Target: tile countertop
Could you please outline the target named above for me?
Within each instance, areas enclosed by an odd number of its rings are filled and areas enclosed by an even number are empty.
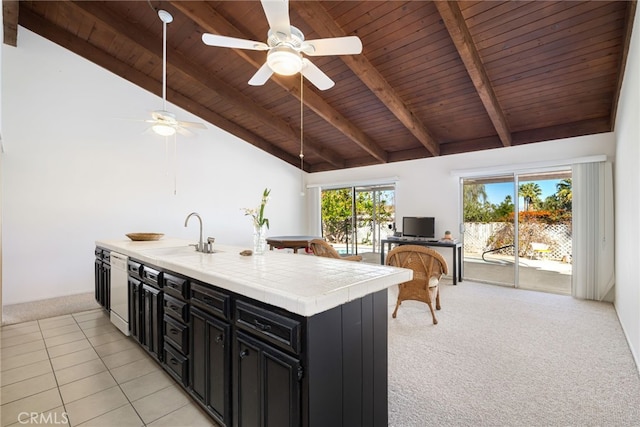
[[[309,317],[353,300],[412,279],[412,270],[359,262],[347,261],[267,250],[264,255],[242,256],[238,253],[246,248],[217,245],[213,254],[196,253],[191,241],[172,238],[165,238],[157,241],[97,240],[96,245],[128,256],[160,268],[178,273],[287,310],[300,315]]]

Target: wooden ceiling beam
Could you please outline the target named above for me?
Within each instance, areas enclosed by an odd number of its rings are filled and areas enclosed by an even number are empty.
[[[98,65],[142,88],[152,93],[157,93],[161,86],[161,82],[145,74],[114,58],[109,54],[101,50],[61,28],[54,25],[28,9],[24,9],[20,15],[20,25]],[[300,167],[300,161],[298,157],[290,154],[251,132],[243,127],[208,109],[199,109],[198,116],[210,123],[227,131],[239,138],[296,167]],[[196,104],[193,100],[167,87],[168,94],[173,103],[187,110],[188,106]],[[310,166],[305,164],[304,170],[309,170]]]
[[[319,95],[312,90],[305,90],[302,97],[299,85],[291,85],[290,80],[283,79],[274,74],[270,79],[299,100],[303,99],[304,104],[311,109],[319,116],[375,158],[380,162],[387,163],[388,153],[364,132],[331,106]],[[242,32],[206,3],[201,1],[172,1],[172,5],[201,27],[206,32],[244,39],[248,38]],[[264,65],[253,60],[243,49],[233,49],[237,54],[257,69]]]
[[[17,29],[19,17],[19,2],[16,0],[2,0],[3,26],[3,43],[17,48]]]
[[[474,85],[483,104],[504,147],[512,145],[512,138],[506,118],[497,98],[473,40],[458,5],[456,1],[435,1],[434,3],[437,8]]]
[[[360,79],[387,107],[433,156],[438,156],[440,152],[438,143],[427,128],[408,107],[395,90],[366,58],[363,53],[359,55],[345,55],[340,57],[344,62]],[[322,37],[343,37],[348,35],[339,26],[319,2],[311,1],[291,4],[308,25]]]
[[[287,138],[296,141],[300,139],[300,131],[269,111],[260,107],[247,96],[234,89],[210,73],[204,72],[201,67],[188,60],[181,52],[171,47],[167,42],[167,67],[170,67],[205,86],[230,103],[237,105],[249,116]],[[95,19],[122,37],[127,38],[129,42],[148,52],[162,62],[162,57],[158,55],[161,46],[157,46],[157,40],[146,32],[141,30],[114,16],[112,12],[103,5],[95,2],[78,1],[70,3]],[[344,159],[336,153],[320,144],[309,137],[305,136],[305,147],[309,150],[338,168],[344,168]],[[158,25],[162,25],[159,18]],[[192,101],[192,105],[198,103]]]

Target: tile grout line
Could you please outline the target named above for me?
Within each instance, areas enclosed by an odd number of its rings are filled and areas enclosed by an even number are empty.
[[[90,345],[92,349],[96,354],[101,362],[103,363],[107,371],[116,384],[119,389],[125,398],[127,403],[120,406],[97,416],[86,420],[82,423],[85,423],[104,415],[114,410],[120,409],[128,404],[133,410],[142,422],[142,426],[146,426],[146,424],[127,395],[126,394],[117,380],[112,374],[111,370],[104,361],[101,355],[97,352],[95,347],[93,343],[85,333],[84,329],[81,328],[78,321],[73,313],[71,315],[78,327],[86,338]],[[95,394],[100,392],[96,392]]]
[[[141,415],[137,410],[127,395],[122,388],[121,385],[113,375],[111,370],[104,361],[102,357],[96,350],[94,345],[85,334],[84,330],[80,327],[79,323],[73,314],[71,315],[78,326],[87,339],[92,348],[96,353],[101,361],[105,366],[110,375],[116,383],[116,385],[120,390],[133,410],[142,422],[143,427],[148,425],[143,419]],[[154,422],[161,418],[170,414],[188,405],[191,401],[187,401],[187,403],[164,415],[151,421]],[[106,414],[114,410],[119,409],[127,405],[125,404],[105,413],[84,421],[87,422],[98,417]],[[168,386],[161,389],[162,390],[174,386],[174,383]],[[125,340],[127,336],[123,334]],[[145,354],[145,357],[149,357],[149,356]],[[153,363],[157,363],[154,359]],[[116,332],[121,333],[120,330]],[[161,390],[157,390],[157,392]]]
[[[116,410],[126,406],[128,404],[133,410],[141,421],[143,426],[149,425],[143,419],[140,413],[136,409],[132,402],[122,388],[121,385],[112,374],[112,369],[108,367],[104,361],[102,356],[96,351],[96,347],[90,339],[86,334],[84,329],[80,325],[81,322],[76,318],[75,313],[70,313],[69,316],[73,319],[74,325],[78,327],[82,334],[98,357],[98,358],[104,365],[111,378],[115,381],[116,385],[120,390],[128,402],[118,407],[104,413],[83,421],[85,423]],[[43,331],[42,326],[40,321],[45,319],[35,319],[38,329],[38,333],[44,345],[44,349],[47,356],[47,360],[51,369],[51,373],[55,382],[56,386],[49,389],[41,391],[37,393],[27,396],[25,396],[18,400],[34,396],[34,395],[56,388],[58,392],[64,413],[68,415],[67,409],[67,405],[62,396],[61,391],[61,386],[56,375],[56,372],[53,366],[51,353],[46,341]],[[151,421],[151,423],[155,422],[160,419],[169,415],[193,403],[190,396],[186,392],[187,398],[185,404],[178,407],[168,413],[161,416]],[[176,385],[172,383],[169,385],[159,390],[154,391],[154,393],[164,390],[171,387]],[[72,427],[71,421],[67,416],[67,425]],[[84,398],[98,393],[100,392],[96,392],[83,397]],[[82,380],[82,378],[78,379],[67,384],[72,384],[73,382]],[[50,411],[56,408],[51,408],[44,411]],[[151,357],[145,353],[145,357],[149,358]],[[154,363],[159,363],[155,360],[153,360]],[[128,338],[127,337],[123,335],[124,339]],[[164,372],[164,368],[160,371]],[[73,352],[66,354],[71,354],[75,352]],[[61,357],[60,355],[55,357]],[[184,393],[181,389],[180,391]],[[139,398],[142,399],[143,397]]]
[[[60,391],[60,385],[57,378],[53,365],[51,358],[51,354],[49,352],[49,348],[43,334],[40,322],[40,320],[36,320],[41,336],[42,334],[44,344],[48,359],[54,379],[59,397],[62,404],[64,414],[67,414],[65,403]],[[67,416],[67,425],[70,426],[70,421]],[[52,411],[49,408],[48,411]],[[56,408],[51,408],[54,409]]]
[[[51,367],[51,372],[54,376],[55,381],[55,374],[53,370],[53,366],[51,364],[48,351],[47,351],[46,342],[42,333],[39,322],[36,319],[36,323],[38,327],[38,332],[41,338],[47,352],[47,357]],[[20,400],[34,396],[40,393],[48,391],[54,388],[52,387],[51,389],[43,390],[39,392],[26,396],[24,396],[19,399],[13,401],[0,404],[0,408],[6,404],[14,403]],[[33,377],[27,378],[8,385],[17,384],[24,381],[42,376],[38,375]],[[11,369],[18,369],[27,366],[35,364],[40,362],[34,362],[29,364],[18,367]],[[21,418],[17,418],[17,422],[21,422]],[[39,341],[37,340],[27,342],[29,343]],[[0,389],[3,385],[0,381]],[[26,343],[20,344],[15,344],[15,346],[24,344]],[[12,346],[8,346],[7,348],[14,347]],[[56,383],[57,386],[57,380]],[[43,375],[47,374],[42,374]]]

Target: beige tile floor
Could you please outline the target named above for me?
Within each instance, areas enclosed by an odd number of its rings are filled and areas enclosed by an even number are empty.
[[[73,426],[217,426],[151,357],[132,339],[121,334],[111,323],[102,308],[73,314],[5,326],[0,329],[0,426],[42,425]]]

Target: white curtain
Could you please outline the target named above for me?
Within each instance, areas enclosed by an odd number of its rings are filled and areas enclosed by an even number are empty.
[[[614,275],[614,229],[613,206],[613,183],[612,166],[610,162],[588,163],[572,165],[572,189],[573,205],[572,209],[573,235],[572,254],[573,258],[572,287],[572,295],[578,298],[602,301],[603,300],[612,301],[613,297]]]

